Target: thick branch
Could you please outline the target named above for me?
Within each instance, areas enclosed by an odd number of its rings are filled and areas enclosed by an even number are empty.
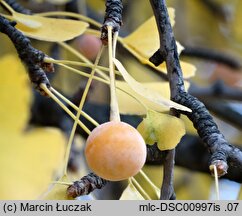
[[[0,15],[0,31],[5,34],[10,38],[14,45],[18,53],[19,57],[26,66],[28,70],[28,74],[31,81],[34,85],[35,88],[45,95],[45,94],[40,87],[40,84],[43,83],[47,85],[47,87],[50,87],[50,84],[45,72],[53,72],[54,68],[52,64],[46,63],[45,64],[43,60],[46,56],[44,53],[32,47],[29,39],[23,35],[20,31],[15,28],[16,22],[11,22],[6,19]]]
[[[159,51],[162,55],[166,62],[168,74],[169,81],[171,90],[171,96],[172,100],[185,106],[186,106],[192,110],[192,113],[185,113],[193,123],[195,128],[197,129],[199,135],[208,149],[211,154],[211,165],[216,165],[218,170],[219,176],[226,174],[228,166],[227,164],[227,160],[230,154],[234,151],[232,146],[226,141],[224,137],[220,132],[216,124],[204,105],[196,98],[186,92],[185,92],[183,79],[182,72],[179,61],[175,39],[173,34],[171,25],[169,19],[168,12],[165,4],[165,0],[150,0],[152,5],[153,10],[155,15],[160,37],[160,46]],[[237,158],[238,166],[242,166],[241,159],[242,161],[242,156],[240,150],[236,149],[237,155],[240,158]]]
[[[176,49],[176,42],[173,36],[172,40],[166,41],[160,36],[160,49],[154,53],[150,60],[152,62],[157,66],[164,61],[166,61],[167,68],[168,72],[168,77],[170,89],[170,97],[172,101],[178,92],[176,92],[177,86],[175,85],[179,84],[179,88],[185,90],[181,71],[177,70],[175,73],[180,74],[178,82],[173,82],[172,79],[174,78],[171,72],[175,69],[179,69],[181,64],[177,60],[178,67],[172,68],[173,66],[168,65],[167,62],[169,59],[173,61],[174,53],[178,59],[178,52],[171,52],[170,48],[171,49]],[[164,172],[160,199],[167,200],[171,199],[175,199],[175,194],[173,184],[174,162],[175,154],[175,149],[174,149],[167,152],[166,158],[164,162]],[[150,0],[151,5],[153,9],[159,31],[163,33],[165,38],[169,36],[165,34],[169,34],[172,32],[171,25],[167,25],[166,27],[171,29],[166,31],[162,28],[162,26],[165,26],[167,21],[169,24],[169,19],[168,14],[160,13],[162,11],[167,11],[165,4],[158,4],[162,2],[153,1],[155,0]],[[169,112],[173,115],[179,117],[179,113],[173,109]],[[158,8],[155,7],[160,7]]]

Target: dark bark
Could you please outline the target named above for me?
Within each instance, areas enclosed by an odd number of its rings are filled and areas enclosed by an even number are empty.
[[[206,148],[199,137],[191,135],[185,135],[180,142],[176,148],[176,153],[175,162],[176,166],[180,166],[188,169],[194,171],[201,172],[210,173],[209,166],[210,159],[210,155]],[[146,165],[160,165],[164,163],[165,157],[165,153],[159,150],[156,144],[149,147],[147,144],[147,156]],[[236,166],[237,160],[235,155],[231,156],[229,162],[230,169],[229,169],[227,174],[221,178],[226,178],[239,183],[242,183],[242,167]],[[241,146],[236,147],[241,150]]]
[[[211,12],[214,15],[224,20],[225,21],[227,21],[231,19],[231,12],[227,6],[226,5],[222,5],[217,2],[213,0],[200,0]]]
[[[160,194],[160,199],[163,200],[174,200],[176,199],[176,195],[175,193],[173,184],[174,180],[174,173],[175,155],[175,149],[171,149],[173,150],[169,150],[165,151],[165,155],[163,165],[163,179]]]
[[[209,100],[204,102],[207,104],[206,105],[206,107],[218,117],[224,121],[237,128],[240,130],[242,129],[242,120],[241,122],[242,117],[242,113],[235,109],[229,102],[222,100],[223,101],[213,100],[214,101]]]
[[[82,195],[86,195],[97,189],[100,189],[107,184],[108,181],[103,179],[95,174],[93,173],[89,173],[89,174],[81,178],[79,181],[75,181],[67,190],[67,195],[70,197],[75,198]]]
[[[112,27],[112,31],[113,33],[119,31],[120,28],[122,24],[122,13],[123,7],[122,0],[106,0],[106,9],[105,14],[104,21],[103,25],[101,29],[101,39],[104,44],[107,44],[108,38],[107,26],[111,26]]]
[[[155,16],[160,36],[160,47],[153,55],[149,60],[157,66],[165,61],[166,63],[168,74],[168,78],[170,89],[170,97],[173,101],[177,94],[177,88],[181,89],[181,90],[185,91],[182,74],[180,67],[180,63],[178,57],[175,38],[168,34],[172,34],[172,28],[170,23],[166,6],[164,1],[156,1],[150,0],[151,5]],[[174,162],[175,150],[170,150],[167,154],[166,158],[164,162],[164,175],[162,184],[161,191],[160,199],[165,200],[172,200],[176,198],[175,194],[173,184]],[[179,113],[172,109],[169,114],[179,117]],[[176,68],[173,64],[168,64],[169,60],[178,65]],[[175,77],[173,74],[179,75]],[[167,37],[171,40],[166,40]],[[175,49],[173,51],[169,49]],[[176,80],[173,81],[174,77]]]
[[[200,87],[196,85],[192,84],[191,84],[189,89],[189,93],[195,96],[200,99],[205,100],[223,99],[230,100],[242,101],[242,90],[239,88],[231,87],[227,85],[221,80],[218,80],[212,84],[208,87]]]
[[[46,84],[47,87],[50,87],[50,84],[45,72],[53,72],[54,70],[53,64],[46,63],[43,61],[46,56],[44,53],[32,47],[32,46],[29,39],[23,35],[20,31],[15,28],[16,22],[11,22],[4,18],[5,17],[0,16],[0,31],[5,34],[7,35],[14,45],[21,61],[24,63],[28,70],[28,74],[31,81],[36,89],[42,93],[44,95],[46,95],[42,89],[40,88],[40,84]]]
[[[228,55],[228,54],[213,50],[208,48],[196,47],[189,47],[185,46],[185,49],[181,52],[181,56],[184,56],[195,57],[211,61],[214,61],[218,63],[221,63],[232,68],[233,69],[240,69],[242,65],[240,60],[233,56]]]
[[[228,166],[227,161],[232,152],[236,153],[235,158],[236,156],[238,162],[237,166],[242,166],[242,154],[240,150],[235,148],[228,143],[218,129],[216,124],[208,111],[202,102],[201,102],[196,98],[186,92],[185,93],[182,72],[179,61],[175,39],[173,34],[171,25],[169,19],[167,9],[164,0],[151,0],[152,7],[155,15],[159,32],[160,38],[160,46],[159,51],[162,55],[166,62],[171,90],[172,100],[185,106],[186,106],[192,110],[192,113],[185,113],[193,123],[195,128],[197,129],[199,135],[208,149],[211,154],[211,160],[210,165],[216,165],[218,170],[219,176],[221,176],[227,173]]]
[[[192,170],[196,171],[210,173],[209,168],[210,155],[205,147],[202,143],[200,138],[196,136],[186,135],[181,140],[176,149],[175,162],[176,165]],[[31,124],[37,124],[43,126],[53,126],[61,128],[68,136],[72,126],[72,121],[62,109],[57,105],[51,99],[42,97],[38,94],[35,94],[35,98],[34,103],[32,109],[32,119]],[[84,106],[84,111],[97,120],[100,124],[109,121],[109,105],[100,105],[87,102]],[[147,157],[146,164],[157,165],[165,164],[164,163],[168,152],[158,150],[156,144],[151,146],[147,144]],[[228,173],[223,177],[237,182],[242,183],[242,166],[237,166],[237,160],[235,155],[231,154],[230,156]],[[128,115],[121,115],[121,120],[130,124],[136,128],[142,120],[142,118],[138,116]],[[78,152],[72,149],[72,154],[73,156],[69,162],[69,168],[73,170],[77,170],[76,163],[76,159],[81,157],[82,152],[80,151]],[[95,126],[91,124],[85,119],[81,116],[81,120],[91,131]],[[87,137],[87,135],[79,126],[76,133],[83,135],[81,136]],[[76,104],[80,103],[77,99]]]

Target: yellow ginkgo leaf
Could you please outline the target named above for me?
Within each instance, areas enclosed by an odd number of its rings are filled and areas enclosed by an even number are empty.
[[[148,110],[147,115],[137,128],[143,137],[146,143],[151,145],[155,143],[157,143],[158,148],[161,150],[169,150],[175,148],[176,146],[180,141],[180,140],[185,133],[185,129],[184,124],[180,119],[170,115],[156,112],[154,111]]]
[[[126,188],[123,192],[120,198],[120,200],[144,200],[144,199],[141,194],[137,191],[133,184],[130,182]]]
[[[0,59],[1,76],[0,95],[1,106],[0,107],[0,127],[11,130],[12,132],[17,131],[23,130],[25,128],[27,120],[29,119],[29,108],[31,101],[31,92],[29,88],[29,80],[24,68],[24,67],[18,57],[13,55],[6,55]],[[21,113],[21,115],[18,114]]]
[[[88,23],[82,21],[66,19],[62,19],[42,17],[37,15],[28,15],[15,12],[12,15],[12,19],[16,21],[17,23],[16,28],[17,28],[24,33],[23,34],[31,38],[32,38],[45,41],[49,41],[53,42],[64,41],[72,39],[80,35],[85,32],[85,31],[89,25]]]
[[[160,44],[158,31],[155,18],[153,15],[151,18],[150,18],[144,23],[140,26],[132,33],[125,38],[124,37],[124,42],[130,46],[136,51],[141,54],[144,55],[149,58],[150,57],[158,50]],[[178,49],[179,53],[180,53],[183,48],[179,43]],[[172,14],[174,14],[174,9],[169,9],[172,10]],[[172,16],[172,22],[174,25],[174,20]]]
[[[69,186],[62,183],[65,182],[69,183],[69,180],[65,175],[57,181],[61,182],[60,183],[59,185],[58,182],[53,185],[52,188],[48,191],[46,195],[44,195],[43,199],[48,200],[71,200],[72,198],[67,196],[67,189]]]
[[[129,51],[144,64],[146,64],[152,67],[161,72],[167,72],[166,68],[165,63],[164,63],[157,67],[152,64],[149,60],[149,59],[158,49],[160,45],[159,36],[155,18],[153,15],[150,19],[149,19],[128,36],[122,40],[124,47]],[[187,78],[193,76],[195,73],[196,68],[192,65],[181,61],[181,66],[183,70],[184,74],[184,77]],[[174,24],[174,9],[170,8],[168,10],[170,16],[172,27]],[[183,47],[177,42],[178,53],[181,54],[180,53],[183,49]]]
[[[16,12],[15,14],[14,12],[12,16],[14,20],[18,23],[18,27],[23,26],[22,28],[27,27],[25,28],[29,30],[29,31],[40,28],[42,25],[42,23],[38,21],[31,19],[27,19],[26,16],[30,17],[29,16],[31,15],[27,15],[19,13]]]
[[[129,74],[123,66],[117,59],[113,58],[113,61],[116,66],[122,75],[125,80],[128,84],[136,93],[152,102],[157,104],[161,106],[166,106],[170,108],[172,107],[177,109],[189,112],[191,112],[192,111],[188,108],[163,97],[157,92],[146,87],[140,83],[138,82],[131,76]]]
[[[49,184],[53,178],[56,171],[61,167],[63,159],[65,143],[65,138],[59,129],[44,128],[40,128],[24,131],[26,127],[29,117],[31,98],[31,90],[28,78],[24,68],[16,55],[13,54],[5,56],[0,59],[1,76],[0,95],[1,104],[0,109],[0,146],[1,150],[0,155],[0,168],[1,172],[0,185],[0,199],[36,199],[48,188]]]
[[[197,135],[197,131],[194,127],[193,123],[192,122],[187,116],[183,115],[181,115],[180,119],[181,117],[181,119],[184,123],[186,131],[187,134],[196,135]]]
[[[160,112],[164,112],[169,111],[169,107],[161,106],[143,97],[132,89],[127,82],[123,81],[116,81],[117,91],[117,95],[120,113],[125,114],[141,115],[145,115],[146,114],[146,110],[144,106],[143,107],[141,103],[138,102],[141,101],[147,108]],[[167,82],[151,82],[147,83],[141,83],[144,87],[155,91],[165,98],[168,99],[170,98],[170,92],[169,83]],[[188,89],[189,87],[189,82],[185,81],[184,84],[185,84],[185,88]],[[123,91],[119,90],[121,89],[125,91]],[[131,95],[135,97],[133,97],[129,96]],[[128,92],[129,94],[125,93]],[[126,105],[129,104],[129,106]]]
[[[1,126],[0,139],[0,146],[1,150],[0,157],[0,168],[1,172],[0,185],[0,199],[38,199],[39,196],[46,191],[56,171],[61,167],[64,153],[65,139],[62,133],[56,129],[35,129],[29,132],[23,134],[11,132],[11,130],[4,130]]]

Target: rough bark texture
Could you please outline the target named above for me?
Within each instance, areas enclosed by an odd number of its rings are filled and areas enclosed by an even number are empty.
[[[86,195],[95,190],[96,189],[100,189],[104,186],[105,186],[108,181],[103,179],[95,174],[93,173],[89,173],[89,174],[83,177],[78,181],[75,181],[67,190],[67,195],[70,197],[75,198],[82,195]]]
[[[176,44],[170,23],[166,6],[164,0],[151,0],[152,7],[155,15],[159,32],[160,38],[160,47],[159,51],[162,55],[166,62],[168,72],[169,84],[170,82],[172,100],[185,106],[189,107],[192,111],[192,113],[185,113],[193,123],[195,128],[197,129],[199,135],[208,149],[211,154],[211,165],[216,165],[218,170],[219,176],[226,174],[228,169],[227,160],[229,155],[233,149],[230,144],[226,141],[224,137],[220,132],[216,124],[206,108],[203,103],[196,98],[186,92],[185,92],[183,80],[182,72],[179,61]],[[240,157],[241,153],[237,148],[236,153],[236,157],[239,156],[238,161],[238,166],[242,165]],[[156,59],[155,63],[159,61]]]
[[[177,88],[184,90],[184,85],[181,71],[179,65],[180,65],[176,48],[176,42],[174,38],[169,35],[173,32],[170,23],[168,14],[165,3],[160,1],[150,0],[151,5],[155,16],[160,35],[160,47],[153,55],[149,60],[157,66],[165,60],[168,72],[168,77],[170,89],[170,97],[173,101],[177,94]],[[167,152],[166,158],[164,162],[164,172],[162,185],[160,199],[165,200],[172,200],[176,198],[173,185],[174,162],[175,156],[175,149],[174,149]],[[172,109],[171,108],[170,114],[179,117],[179,113]],[[169,60],[178,65],[178,67],[174,67],[174,65],[168,65]],[[178,74],[182,76],[174,81],[172,80],[176,77],[172,74]],[[178,60],[178,61],[174,61],[173,57]],[[170,38],[170,40],[166,40],[166,38]],[[175,49],[173,53],[171,49]]]
[[[11,22],[4,18],[5,17],[0,16],[0,31],[8,36],[13,43],[19,56],[19,57],[26,66],[28,70],[28,73],[29,77],[35,88],[45,95],[45,94],[41,88],[40,89],[40,84],[42,83],[47,85],[47,87],[50,87],[50,84],[45,72],[53,72],[54,68],[52,64],[46,63],[45,64],[43,60],[46,55],[42,52],[32,47],[29,39],[23,35],[20,31],[15,28],[16,22]]]
[[[107,26],[111,26],[112,28],[113,33],[119,31],[120,27],[122,24],[122,11],[123,9],[122,0],[106,0],[106,9],[105,14],[104,21],[103,25],[101,29],[101,39],[105,45],[106,43],[107,45],[108,37]]]

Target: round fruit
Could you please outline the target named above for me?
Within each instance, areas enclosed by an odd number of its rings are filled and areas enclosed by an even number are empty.
[[[146,158],[146,145],[142,137],[136,129],[126,123],[122,122],[111,121],[106,123],[102,124],[95,128],[89,136],[86,143],[85,154],[87,162],[89,166],[96,174],[105,179],[112,181],[117,181],[126,179],[133,176],[138,173],[143,166],[145,162]]]

